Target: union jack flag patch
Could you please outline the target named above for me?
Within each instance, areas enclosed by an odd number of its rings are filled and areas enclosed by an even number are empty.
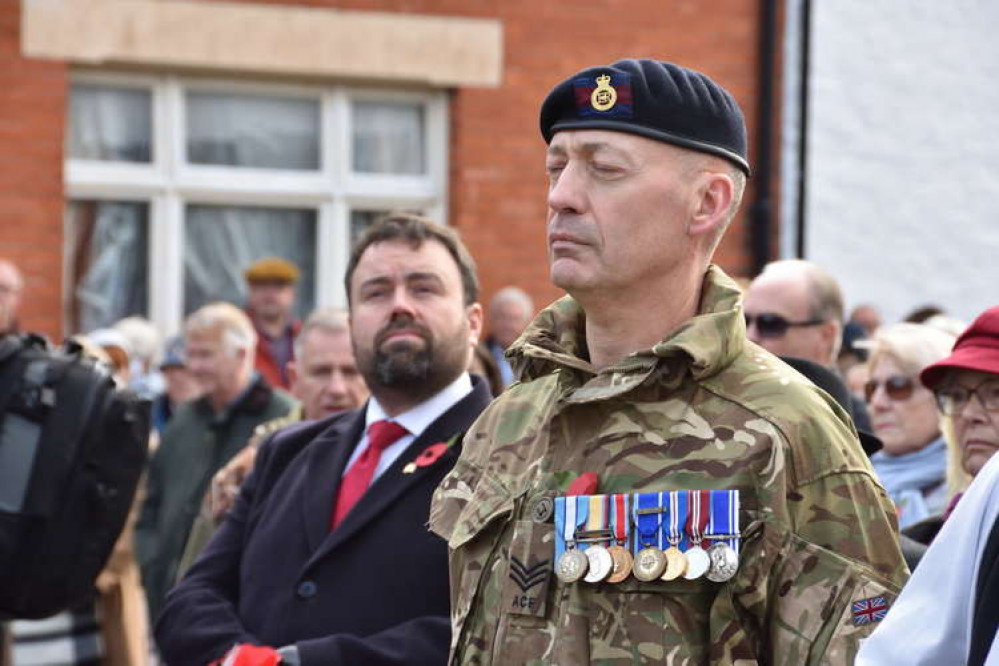
[[[852,618],[854,626],[860,626],[882,621],[885,617],[889,608],[889,604],[885,596],[881,595],[857,601],[852,602]]]

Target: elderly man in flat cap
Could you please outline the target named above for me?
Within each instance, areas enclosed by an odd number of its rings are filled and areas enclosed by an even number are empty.
[[[287,369],[288,362],[294,360],[294,342],[301,328],[301,322],[294,318],[292,311],[296,295],[295,287],[300,277],[299,269],[292,262],[276,257],[268,257],[256,261],[243,272],[248,287],[247,311],[257,332],[257,343],[254,367],[271,385],[285,389],[291,387]]]
[[[892,505],[877,481],[844,409],[784,363],[747,339],[738,288],[710,259],[737,210],[748,170],[744,118],[733,97],[706,76],[673,64],[644,60],[627,60],[578,72],[555,87],[543,103],[540,120],[549,174],[547,237],[551,280],[570,294],[542,311],[510,350],[519,381],[493,402],[466,434],[461,459],[436,491],[429,525],[450,544],[453,634],[450,663],[545,663],[848,664],[906,578]]]

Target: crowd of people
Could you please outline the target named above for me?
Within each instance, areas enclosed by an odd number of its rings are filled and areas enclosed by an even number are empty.
[[[514,285],[498,291],[483,310],[475,262],[454,231],[413,215],[393,213],[372,225],[352,248],[344,280],[349,310],[319,308],[300,323],[293,314],[299,270],[284,258],[264,257],[246,268],[247,303],[209,303],[187,316],[181,335],[163,342],[151,323],[132,316],[78,338],[120,383],[153,401],[150,461],[130,522],[97,586],[97,602],[47,620],[11,622],[7,647],[12,664],[263,664],[672,663],[999,664],[999,498],[999,306],[966,324],[929,307],[889,324],[867,303],[846,314],[841,288],[827,270],[806,260],[777,260],[741,286],[710,262],[738,208],[749,170],[743,114],[728,93],[704,75],[666,62],[627,60],[575,73],[554,87],[539,113],[549,178],[547,239],[551,281],[568,295],[537,312],[528,294]],[[25,285],[14,263],[0,259],[0,334],[14,334]]]

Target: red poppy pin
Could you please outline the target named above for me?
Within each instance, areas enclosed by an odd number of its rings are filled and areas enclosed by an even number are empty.
[[[407,464],[403,469],[403,473],[410,474],[420,468],[429,466],[433,464],[447,451],[450,446],[448,442],[439,442],[429,446],[425,449],[412,461]]]

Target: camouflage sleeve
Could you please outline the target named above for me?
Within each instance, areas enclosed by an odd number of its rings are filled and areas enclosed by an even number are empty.
[[[470,589],[470,580],[477,581],[487,554],[479,551],[483,547],[482,538],[475,544],[469,544],[470,540],[480,535],[485,528],[513,512],[515,499],[507,489],[462,456],[436,490],[431,505],[429,524],[430,529],[448,542],[450,553],[450,571],[453,621],[460,623],[468,609],[474,589]]]
[[[886,493],[867,471],[858,470],[828,474],[796,489],[789,497],[789,507],[794,532],[804,540],[844,556],[871,570],[893,586],[900,588],[909,576],[899,546],[897,521],[892,504]]]
[[[786,428],[781,428],[787,459],[787,487],[786,508],[791,530],[801,539],[845,557],[899,589],[909,576],[900,550],[897,520],[893,503],[879,483],[846,413],[829,399],[825,406],[812,403],[808,417],[785,421]]]
[[[789,666],[814,665],[852,666],[862,640],[872,632],[898,594],[898,588],[858,563],[833,551],[810,542],[793,533],[785,532],[778,543],[767,586],[769,593],[764,663]]]
[[[770,635],[773,663],[798,664],[853,664],[862,640],[872,632],[898,594],[908,574],[898,546],[896,523],[891,505],[884,492],[866,470],[831,473],[817,478],[789,493],[789,508],[793,531],[786,535],[771,589],[776,590]]]

